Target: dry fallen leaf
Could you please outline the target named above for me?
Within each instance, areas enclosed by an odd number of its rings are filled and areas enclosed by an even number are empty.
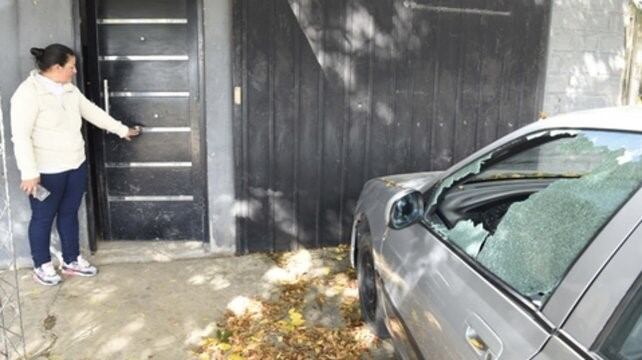
[[[303,319],[303,315],[299,313],[296,309],[292,308],[288,312],[290,318],[290,322],[294,327],[298,327],[304,324],[305,320]]]

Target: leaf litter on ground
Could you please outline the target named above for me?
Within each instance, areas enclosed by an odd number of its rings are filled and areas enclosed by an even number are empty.
[[[215,336],[204,338],[194,355],[200,360],[221,359],[241,360],[239,359],[369,359],[373,357],[371,351],[381,346],[381,341],[372,334],[361,318],[355,271],[349,264],[349,246],[341,245],[337,247],[319,250],[319,269],[298,274],[295,279],[278,283],[275,289],[275,295],[267,299],[253,299],[255,305],[253,310],[238,314],[228,310],[218,324],[218,329]],[[295,252],[271,254],[271,258],[277,267],[286,268],[296,256]]]

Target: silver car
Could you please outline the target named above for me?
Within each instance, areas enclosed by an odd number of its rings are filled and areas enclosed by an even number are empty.
[[[364,319],[379,337],[391,336],[398,356],[409,359],[642,359],[642,165],[642,108],[629,107],[578,112],[539,121],[503,137],[445,171],[391,176],[370,180],[365,184],[356,208],[352,237],[352,260],[357,269],[361,308]]]

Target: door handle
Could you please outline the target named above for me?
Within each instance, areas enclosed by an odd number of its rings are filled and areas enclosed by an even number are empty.
[[[493,358],[492,354],[489,350],[489,348],[487,344],[475,330],[468,325],[465,332],[466,341],[481,358],[485,360],[492,360]]]
[[[104,91],[103,89],[104,99],[104,108],[106,113],[109,114],[110,110],[110,104],[108,79],[104,79],[103,82]]]

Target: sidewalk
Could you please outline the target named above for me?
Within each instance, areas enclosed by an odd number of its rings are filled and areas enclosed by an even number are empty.
[[[216,322],[222,319],[228,305],[243,298],[267,298],[275,286],[269,276],[297,276],[279,267],[264,253],[238,257],[208,258],[142,263],[108,264],[100,266],[100,274],[94,278],[66,278],[61,286],[45,287],[35,283],[31,278],[31,272],[25,269],[19,272],[24,327],[27,348],[30,358],[47,359],[191,359],[203,337],[210,336],[216,331]],[[390,347],[378,351],[377,358],[390,358]],[[295,271],[314,271],[310,263]],[[313,258],[324,250],[314,250],[307,257]],[[329,266],[316,261],[314,266]]]

